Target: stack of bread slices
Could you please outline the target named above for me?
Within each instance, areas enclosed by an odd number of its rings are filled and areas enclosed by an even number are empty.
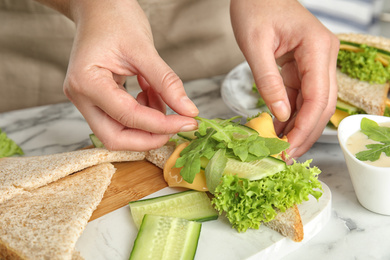
[[[0,259],[84,259],[75,249],[75,244],[85,228],[93,212],[99,204],[116,170],[111,162],[143,160],[147,153],[123,151],[115,152],[100,148],[95,148],[71,152],[41,156],[23,157],[12,157],[0,159]]]

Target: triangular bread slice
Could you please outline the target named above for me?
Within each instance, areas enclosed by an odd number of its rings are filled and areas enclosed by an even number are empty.
[[[72,259],[72,257],[80,259],[80,255],[74,252],[76,242],[86,226],[93,212],[101,201],[115,171],[114,166],[110,163],[104,163],[89,168],[32,191],[20,194],[5,202],[0,205],[0,259]]]
[[[302,241],[304,237],[304,231],[300,213],[299,212],[298,208],[295,204],[293,207],[289,208],[284,212],[278,212],[276,218],[264,224],[268,227],[278,232],[296,242]]]
[[[351,78],[339,70],[337,71],[338,93],[338,98],[364,110],[367,114],[378,115],[383,115],[385,110],[387,97],[389,89],[389,83],[383,84],[372,84]],[[359,44],[365,44],[368,46],[379,48],[390,52],[390,39],[384,37],[372,35],[355,33],[345,33],[343,34],[336,34],[339,40],[351,42]]]
[[[119,151],[111,151],[101,148],[95,148],[41,156],[21,157],[11,157],[0,159],[0,204],[18,194],[30,191],[55,181],[68,175],[94,165],[109,162],[136,161],[145,159],[145,152]]]
[[[386,102],[389,89],[389,84],[371,84],[368,82],[358,80],[350,77],[346,74],[337,69],[337,74],[338,94],[338,98],[359,108],[364,110],[367,114],[376,115],[383,115],[385,111],[386,106]]]

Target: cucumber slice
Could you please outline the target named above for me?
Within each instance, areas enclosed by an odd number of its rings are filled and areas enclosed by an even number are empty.
[[[386,50],[378,48],[377,48],[373,46],[367,45],[369,46],[376,49],[378,52],[379,53],[380,53],[388,57],[389,59],[390,57],[390,52]],[[340,44],[343,44],[352,46],[360,48],[361,44],[352,42],[344,41],[340,41]]]
[[[249,162],[243,162],[233,159],[228,159],[224,170],[224,174],[238,175],[238,177],[245,178],[251,180],[258,180],[271,175],[277,173],[286,169],[286,163],[282,160],[269,156],[262,159]]]
[[[190,141],[194,140],[196,138],[195,134],[196,130],[192,131],[186,132],[181,132],[177,133],[178,136],[183,139]]]
[[[336,108],[342,111],[346,112],[351,115],[355,114],[359,114],[360,113],[360,109],[352,105],[338,99],[337,101]]]
[[[221,149],[216,152],[205,169],[206,184],[208,189],[210,193],[214,194],[215,189],[218,185],[219,184],[228,160],[226,156],[225,155],[225,150]]]
[[[201,157],[200,159],[201,167],[202,171],[203,169],[204,171],[207,166],[210,160],[205,157]]]
[[[94,146],[94,147],[99,148],[104,148],[104,146],[102,142],[97,138],[95,134],[90,134],[89,136],[91,141]]]
[[[129,260],[146,260],[150,259],[173,260],[175,259],[190,260],[194,259],[197,247],[201,229],[201,223],[196,222],[174,217],[149,215],[147,213],[144,217],[130,256]]]
[[[238,177],[245,178],[251,180],[258,180],[263,178],[274,174],[284,170],[287,168],[286,163],[282,160],[270,156],[262,159],[248,162],[244,162],[234,159],[226,157],[224,150],[218,150],[215,154],[210,161],[208,165],[205,170],[206,182],[208,188],[211,193],[214,193],[215,189],[220,182],[222,175],[230,174],[231,175],[237,175]]]
[[[177,217],[200,222],[218,219],[218,212],[212,207],[210,199],[205,192],[195,191],[194,189],[173,194],[154,198],[135,201],[129,203],[129,204],[134,222],[138,229],[145,214],[148,214]]]

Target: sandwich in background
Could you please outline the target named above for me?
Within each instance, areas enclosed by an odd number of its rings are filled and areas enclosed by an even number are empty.
[[[340,40],[340,49],[338,57],[337,66],[338,101],[335,113],[329,121],[337,128],[343,118],[353,114],[389,115],[386,108],[390,105],[388,97],[390,74],[390,39],[378,36],[350,33],[348,34],[339,34],[337,35]]]

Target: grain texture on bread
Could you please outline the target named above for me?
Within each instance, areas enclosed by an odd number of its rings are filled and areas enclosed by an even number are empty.
[[[367,114],[376,115],[383,115],[385,111],[386,105],[386,101],[389,89],[389,84],[373,84],[350,77],[346,74],[337,69],[338,96],[338,98],[344,101],[364,110]]]
[[[0,204],[18,194],[33,190],[47,184],[55,181],[68,175],[79,171],[91,166],[103,163],[110,162],[133,161],[142,160],[146,157],[144,152],[121,151],[110,151],[100,148],[95,148],[63,153],[53,154],[49,155],[25,157],[11,157],[0,160]]]
[[[86,226],[93,212],[101,201],[115,171],[114,165],[108,163],[103,163],[83,170],[79,172],[37,189],[16,196],[0,205],[0,259],[70,259],[80,257],[74,250],[76,242]]]
[[[166,162],[171,155],[175,149],[175,143],[173,142],[169,142],[162,147],[146,152],[146,157],[145,155],[146,160],[152,163],[158,167],[162,169],[163,169]]]
[[[266,226],[278,232],[296,242],[299,242],[303,240],[304,234],[303,226],[300,214],[297,206],[296,205],[283,212],[279,212],[275,218],[269,222],[265,223]]]

